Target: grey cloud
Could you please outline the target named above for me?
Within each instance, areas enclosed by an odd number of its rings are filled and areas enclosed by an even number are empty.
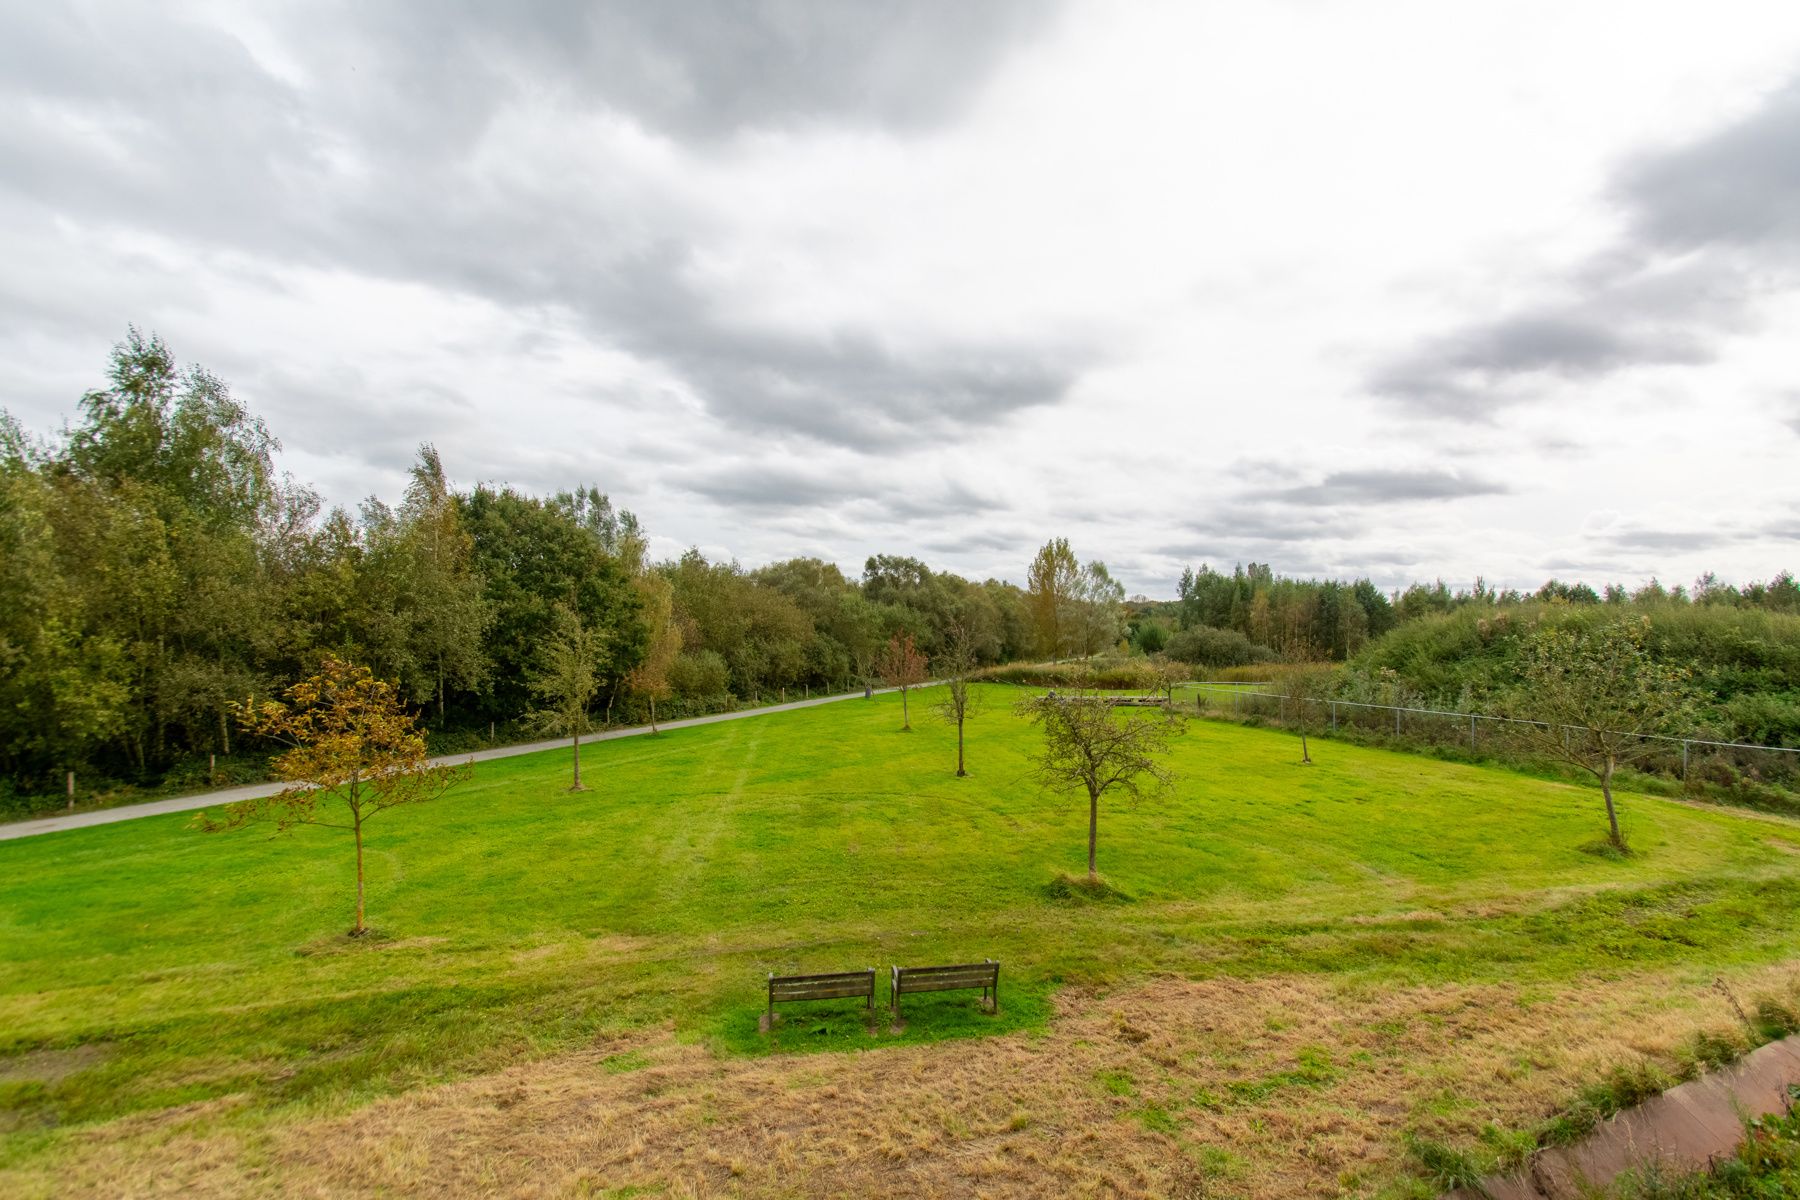
[[[1370,391],[1425,415],[1472,421],[1486,420],[1499,408],[1537,399],[1548,382],[1593,379],[1636,367],[1699,364],[1713,360],[1722,337],[1753,325],[1758,299],[1795,284],[1800,268],[1800,81],[1795,81],[1741,120],[1687,145],[1640,154],[1618,170],[1611,193],[1627,214],[1627,241],[1580,264],[1536,304],[1435,336],[1377,365],[1365,382]]]
[[[1,198],[105,225],[121,221],[185,242],[292,263],[370,273],[472,293],[510,307],[559,306],[578,315],[594,338],[659,363],[688,384],[718,420],[742,433],[876,450],[985,425],[1062,398],[1083,364],[1064,350],[969,338],[961,344],[902,349],[855,329],[815,335],[773,330],[722,312],[695,266],[726,236],[705,217],[650,191],[594,195],[588,181],[542,160],[502,173],[476,165],[479,138],[508,105],[526,95],[555,97],[577,112],[619,112],[685,140],[695,156],[729,152],[706,140],[739,129],[841,122],[911,130],[952,118],[1010,52],[1048,24],[1049,13],[1021,1],[990,5],[835,3],[665,5],[646,3],[350,7],[285,31],[286,46],[314,76],[303,88],[271,75],[227,33],[135,12],[37,6],[15,22],[0,53],[0,94],[23,116],[0,126]]]
[[[613,0],[585,5],[556,0],[494,5],[466,1],[426,6],[346,5],[339,24],[357,31],[341,52],[367,69],[397,69],[406,85],[441,94],[460,89],[504,95],[546,83],[680,137],[713,137],[748,129],[835,121],[910,131],[956,117],[1008,53],[1053,25],[1055,9],[1022,0],[995,0],[974,5],[933,0],[907,5],[869,0],[789,0],[752,4],[728,0]]]
[[[475,407],[462,394],[435,384],[419,383],[400,390],[381,391],[381,404],[369,403],[375,387],[353,366],[339,366],[307,376],[289,370],[261,368],[248,363],[235,370],[228,364],[218,364],[239,392],[257,394],[260,409],[277,432],[287,435],[290,443],[331,448],[337,456],[353,455],[358,461],[380,470],[403,471],[414,462],[419,443],[443,439],[471,426]]]
[[[792,514],[814,509],[862,508],[891,522],[940,521],[948,516],[977,514],[998,509],[998,502],[954,481],[941,483],[879,478],[860,472],[853,475],[813,472],[783,460],[739,461],[676,482],[685,490],[723,506],[775,514]]]
[[[1331,472],[1319,483],[1282,489],[1271,494],[1273,499],[1303,505],[1386,504],[1508,493],[1511,489],[1499,482],[1433,469],[1392,470],[1383,469]]]
[[[1683,530],[1681,529],[1633,528],[1611,529],[1592,535],[1592,540],[1617,550],[1647,552],[1697,552],[1747,540],[1753,536],[1741,530],[1726,529]]]
[[[1680,250],[1720,244],[1742,247],[1775,247],[1788,256],[1800,249],[1800,81],[1794,81],[1768,98],[1757,110],[1727,128],[1678,149],[1642,155],[1626,165],[1615,184],[1616,193],[1632,212],[1640,242]]]
[[[971,517],[1001,510],[1004,506],[1001,502],[958,483],[952,482],[939,487],[926,486],[922,488],[903,486],[883,490],[881,495],[869,498],[869,502],[881,512],[903,520],[936,521],[959,516]]]
[[[1184,557],[1228,557],[1228,553],[1242,556],[1245,547],[1273,543],[1284,545],[1342,536],[1353,531],[1352,523],[1337,513],[1240,503],[1220,508],[1203,521],[1187,523],[1188,538],[1156,547],[1154,552]]]
[[[1017,555],[1028,555],[1031,535],[1023,532],[973,532],[958,537],[939,539],[924,543],[923,548],[932,552],[947,555],[964,555],[984,551],[1008,552]]]
[[[744,463],[740,462],[690,478],[675,477],[672,481],[690,492],[727,507],[762,510],[786,510],[819,506],[832,506],[857,497],[861,491],[851,482],[826,480],[783,463]]]

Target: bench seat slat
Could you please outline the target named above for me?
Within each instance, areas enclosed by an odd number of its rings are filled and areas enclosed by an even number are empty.
[[[784,989],[778,986],[772,992],[773,1001],[870,996],[874,991],[866,982],[858,984],[842,984],[814,985],[798,988]]]
[[[950,972],[900,976],[900,981],[904,984],[921,983],[938,983],[956,980],[991,980],[995,973],[991,971],[981,972]]]
[[[784,976],[771,976],[770,981],[777,985],[792,983],[862,980],[873,977],[873,973],[870,969],[861,971],[828,973],[824,974]]]
[[[902,966],[899,971],[904,975],[932,975],[943,972],[981,972],[990,973],[999,971],[1000,963],[951,963],[946,966]]]
[[[999,963],[990,961],[981,963],[957,964],[927,967],[896,967],[891,975],[890,988],[896,1001],[900,995],[937,991],[968,990],[995,991],[997,987]]]
[[[903,994],[933,991],[976,989],[985,990],[993,986],[992,976],[980,979],[964,980],[942,980],[936,981],[903,983],[898,990]]]

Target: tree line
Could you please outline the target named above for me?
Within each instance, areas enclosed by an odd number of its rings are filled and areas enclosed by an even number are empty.
[[[1350,661],[1403,625],[1463,612],[1530,611],[1552,604],[1620,613],[1664,612],[1682,609],[1728,609],[1800,615],[1800,585],[1789,571],[1739,587],[1723,583],[1712,572],[1699,577],[1693,586],[1666,587],[1655,579],[1633,590],[1614,582],[1598,590],[1585,583],[1551,579],[1534,592],[1495,588],[1478,578],[1469,589],[1451,589],[1442,579],[1384,592],[1366,577],[1350,581],[1303,579],[1278,576],[1269,565],[1252,562],[1227,575],[1207,565],[1183,570],[1176,600],[1133,605],[1130,624],[1130,643],[1144,653],[1162,653],[1195,665],[1219,668],[1285,660]]]
[[[372,497],[355,508],[326,507],[315,490],[275,470],[276,437],[214,374],[179,363],[161,339],[134,331],[112,351],[104,387],[88,392],[61,436],[39,441],[0,412],[0,797],[59,791],[66,772],[143,784],[217,782],[242,747],[234,706],[275,695],[331,657],[366,666],[423,715],[440,746],[465,733],[568,727],[571,688],[596,722],[673,716],[873,681],[890,638],[903,631],[925,656],[943,653],[956,629],[975,664],[1005,662],[1035,649],[1024,591],[1000,580],[971,581],[899,555],[871,556],[859,580],[818,559],[792,559],[751,570],[690,551],[671,562],[649,562],[644,527],[591,485],[543,497],[488,483],[458,491],[433,446],[422,445],[397,508]]]
[[[104,387],[88,392],[61,436],[37,441],[0,412],[0,810],[59,789],[67,776],[187,787],[260,776],[269,745],[241,746],[233,706],[275,695],[330,657],[367,667],[423,715],[436,746],[537,730],[579,734],[590,725],[673,717],[873,683],[894,671],[888,650],[901,635],[924,662],[958,662],[958,673],[999,663],[1134,654],[1202,668],[1311,657],[1387,667],[1421,696],[1479,690],[1485,657],[1463,633],[1498,614],[1554,604],[1571,610],[1741,614],[1730,620],[1657,621],[1659,631],[1682,631],[1700,676],[1731,708],[1729,726],[1761,741],[1800,737],[1800,707],[1786,667],[1787,633],[1768,654],[1759,619],[1800,619],[1800,587],[1789,574],[1736,589],[1705,575],[1692,589],[1547,583],[1534,594],[1431,584],[1385,593],[1366,578],[1346,582],[1278,577],[1267,564],[1183,571],[1176,601],[1130,601],[1103,561],[1081,561],[1065,538],[1049,539],[1027,565],[1026,587],[935,571],[914,557],[875,554],[856,579],[824,560],[801,557],[751,569],[690,552],[652,563],[643,525],[592,485],[538,497],[500,484],[455,489],[435,448],[422,445],[396,508],[374,497],[353,508],[326,507],[314,489],[276,472],[274,434],[210,372],[179,364],[162,340],[134,331],[112,351]],[[1395,641],[1398,630],[1430,627],[1427,637]]]

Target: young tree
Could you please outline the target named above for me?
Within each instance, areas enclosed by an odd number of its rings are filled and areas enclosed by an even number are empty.
[[[1080,579],[1080,568],[1067,540],[1059,537],[1046,543],[1039,551],[1028,568],[1026,601],[1038,649],[1055,661],[1065,654],[1072,641],[1074,611]]]
[[[1282,674],[1279,685],[1285,717],[1299,734],[1302,754],[1301,764],[1312,765],[1307,737],[1317,729],[1321,707],[1331,682],[1331,668],[1308,661],[1311,655],[1303,648],[1290,652],[1290,662]]]
[[[946,688],[946,697],[937,707],[939,717],[948,724],[954,724],[957,731],[957,777],[965,777],[964,730],[965,722],[976,710],[978,693],[973,691],[971,677],[976,665],[976,658],[969,635],[961,626],[952,626],[947,649],[934,660],[934,665]]]
[[[627,674],[627,684],[632,691],[645,697],[648,702],[652,733],[657,733],[656,702],[671,695],[670,671],[682,650],[683,636],[680,626],[674,621],[672,584],[664,575],[652,573],[638,576],[635,582],[643,601],[643,615],[648,627],[648,645],[644,660]]]
[[[1151,684],[1163,698],[1166,706],[1173,712],[1175,688],[1185,681],[1191,672],[1187,665],[1165,654],[1158,654],[1148,659],[1148,673]]]
[[[559,603],[555,610],[552,638],[544,645],[538,664],[528,681],[530,693],[544,704],[528,716],[536,727],[552,734],[571,736],[573,755],[572,792],[584,791],[580,771],[580,738],[590,727],[590,709],[599,685],[599,664],[607,643],[603,633],[586,625],[572,608]]]
[[[910,731],[910,720],[907,702],[908,690],[927,681],[927,659],[917,651],[910,633],[896,632],[892,636],[877,665],[877,670],[888,686],[898,688],[902,694],[903,712],[903,730]]]
[[[1645,736],[1675,733],[1692,715],[1697,698],[1687,670],[1655,661],[1645,648],[1648,620],[1614,619],[1591,624],[1571,622],[1541,625],[1523,644],[1520,662],[1521,685],[1513,713],[1535,723],[1520,726],[1538,750],[1594,774],[1602,786],[1612,846],[1626,851],[1611,786],[1617,768],[1652,756],[1664,749]]]
[[[1054,790],[1084,789],[1089,799],[1088,883],[1098,883],[1096,860],[1099,800],[1102,795],[1115,789],[1136,799],[1144,794],[1146,781],[1154,789],[1165,787],[1173,778],[1159,760],[1183,726],[1182,718],[1172,712],[1121,712],[1109,704],[1101,693],[1080,691],[1047,694],[1022,701],[1017,710],[1044,730],[1044,746],[1035,763],[1037,776],[1042,786]]]
[[[259,707],[241,706],[239,715],[247,731],[290,747],[272,762],[276,773],[292,785],[275,795],[227,805],[221,820],[200,812],[195,823],[213,833],[257,822],[272,822],[280,832],[306,824],[352,831],[356,847],[356,909],[352,937],[365,934],[364,825],[380,811],[435,799],[465,775],[456,768],[428,764],[424,738],[413,717],[400,706],[394,686],[376,679],[368,669],[327,656],[317,673],[287,689],[288,703],[269,701]]]

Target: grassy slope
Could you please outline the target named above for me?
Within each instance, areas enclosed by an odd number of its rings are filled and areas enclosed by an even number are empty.
[[[914,733],[899,733],[897,696],[593,746],[583,760],[593,792],[566,794],[566,753],[494,762],[436,806],[383,815],[370,831],[370,916],[382,939],[347,944],[352,864],[348,839],[334,831],[201,836],[176,815],[0,844],[0,1129],[13,1162],[56,1140],[51,1128],[236,1092],[277,1104],[330,1105],[585,1042],[598,1033],[661,1024],[730,1052],[766,1049],[754,1032],[764,972],[996,957],[1005,963],[1000,1017],[980,1017],[959,997],[919,1001],[906,1032],[877,1040],[917,1040],[1040,1023],[1057,981],[1111,982],[1162,970],[1193,975],[1327,972],[1377,983],[1501,979],[1529,984],[1655,967],[1709,972],[1800,955],[1800,828],[1627,796],[1625,816],[1641,857],[1621,864],[1580,850],[1601,828],[1596,793],[1508,774],[1331,743],[1316,747],[1317,766],[1300,768],[1289,734],[1194,723],[1176,753],[1181,783],[1166,801],[1102,812],[1100,866],[1131,902],[1096,904],[1050,898],[1045,883],[1084,862],[1084,807],[1042,796],[1028,776],[1034,733],[1004,709],[1011,691],[992,688],[988,710],[970,726],[972,777],[953,779],[954,737],[913,697]],[[790,1022],[783,1048],[867,1044],[871,1036],[849,1015]]]

